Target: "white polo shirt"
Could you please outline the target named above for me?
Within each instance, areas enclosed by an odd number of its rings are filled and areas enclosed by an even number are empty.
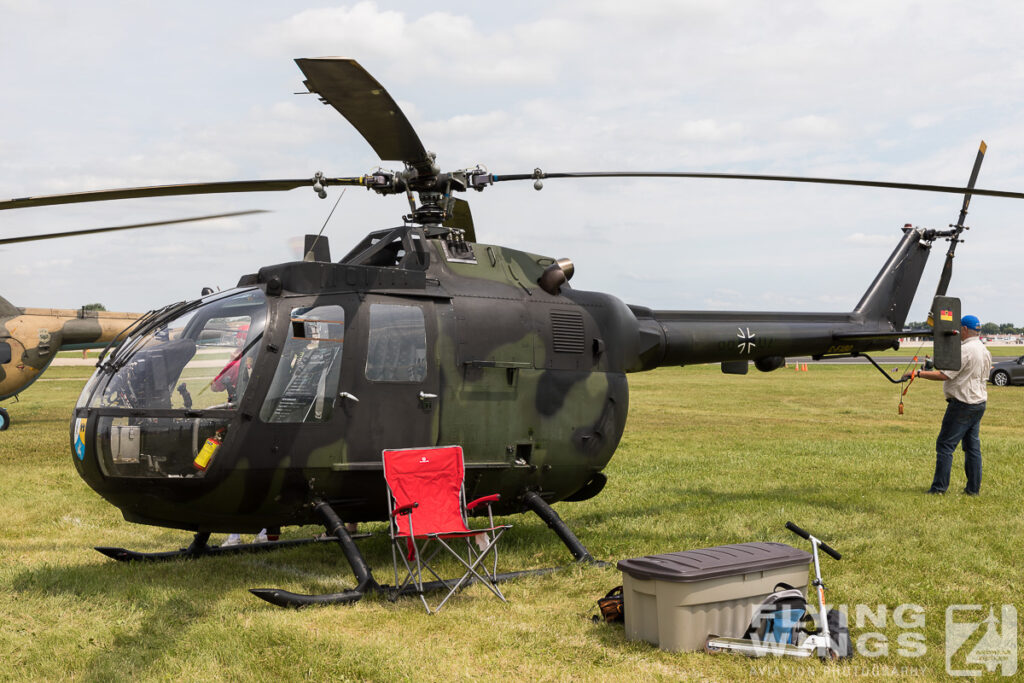
[[[991,369],[992,361],[991,355],[978,336],[972,336],[961,343],[961,369],[956,371],[952,370],[941,370],[949,378],[943,382],[943,389],[947,398],[953,398],[968,404],[977,404],[987,401],[987,380]]]

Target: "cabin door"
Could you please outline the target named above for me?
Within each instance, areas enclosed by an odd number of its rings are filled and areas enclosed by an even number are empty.
[[[347,334],[346,353],[339,390],[339,401],[347,417],[346,434],[349,461],[380,463],[382,449],[421,447],[437,445],[439,421],[439,372],[436,354],[438,329],[433,301],[391,296],[369,295],[361,302]]]

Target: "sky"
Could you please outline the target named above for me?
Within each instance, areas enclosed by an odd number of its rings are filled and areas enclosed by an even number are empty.
[[[390,91],[444,170],[483,165],[495,173],[578,171],[698,171],[838,177],[964,186],[981,140],[989,144],[978,187],[1024,191],[1024,5],[1018,2],[755,2],[718,0],[471,3],[440,11],[436,2],[153,2],[0,0],[0,198],[181,182],[357,175],[385,165],[341,115],[305,93],[295,57],[354,57]],[[551,180],[537,193],[530,182],[501,184],[469,195],[479,241],[575,261],[574,287],[609,292],[628,302],[663,310],[849,311],[855,305],[900,237],[903,224],[943,229],[956,220],[963,199],[954,195],[875,189],[714,180]],[[303,187],[289,192],[146,199],[0,211],[0,238],[253,209],[270,213],[198,224],[0,247],[0,295],[18,306],[72,308],[99,301],[110,310],[143,311],[198,296],[204,286],[226,289],[263,265],[296,259],[295,237],[319,231],[338,196],[336,187],[325,202]],[[1024,324],[1020,282],[1024,251],[1024,200],[976,197],[948,291],[985,322]],[[349,188],[325,229],[337,259],[370,230],[400,225],[406,200]],[[947,244],[937,242],[909,318],[923,321],[936,286]]]

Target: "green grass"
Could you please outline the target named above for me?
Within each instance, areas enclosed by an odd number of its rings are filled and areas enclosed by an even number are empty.
[[[782,527],[790,519],[822,537],[844,554],[842,562],[822,559],[830,602],[890,607],[884,626],[851,623],[854,638],[877,631],[889,642],[890,654],[827,667],[817,662],[768,662],[698,653],[669,654],[643,642],[628,642],[621,627],[592,624],[596,599],[622,580],[615,568],[580,567],[505,584],[506,606],[475,585],[456,598],[439,615],[427,616],[414,598],[393,603],[372,596],[353,606],[284,611],[255,599],[245,589],[273,585],[300,592],[328,592],[353,586],[352,577],[339,551],[326,546],[264,555],[150,565],[119,565],[92,551],[92,545],[121,545],[141,550],[175,549],[190,540],[184,532],[128,524],[78,478],[69,459],[68,424],[71,408],[90,368],[56,368],[8,408],[15,424],[0,436],[0,494],[5,518],[0,529],[0,678],[12,680],[483,680],[734,680],[752,675],[781,680],[807,676],[858,678],[870,673],[925,680],[945,678],[945,608],[951,604],[1021,605],[1018,549],[1024,536],[1021,421],[1024,387],[992,388],[982,431],[985,470],[981,497],[922,495],[932,476],[934,440],[944,406],[939,383],[914,382],[905,400],[906,413],[897,416],[898,391],[868,366],[810,366],[810,371],[727,376],[714,367],[667,369],[631,377],[630,422],[618,452],[606,470],[610,483],[597,499],[555,507],[596,557],[611,560],[732,543],[769,540],[807,547]],[[504,570],[567,564],[569,553],[536,517],[514,516],[501,562]],[[897,654],[897,639],[906,632],[893,622],[892,610],[905,602],[922,606],[925,656],[911,659]],[[381,534],[360,543],[379,580],[390,582],[390,552]],[[963,488],[962,456],[958,451],[951,490]],[[309,535],[310,527],[288,535]]]

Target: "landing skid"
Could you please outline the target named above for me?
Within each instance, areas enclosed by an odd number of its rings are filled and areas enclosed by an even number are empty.
[[[338,593],[311,595],[294,593],[278,589],[249,589],[252,594],[276,606],[297,608],[312,605],[349,604],[358,601],[367,593],[381,590],[381,586],[376,582],[368,565],[346,529],[344,524],[327,502],[316,500],[313,507],[323,521],[327,532],[340,546],[354,573],[358,583],[354,589]]]
[[[279,589],[249,589],[252,594],[277,606],[296,608],[314,605],[345,604],[356,602],[369,592],[383,592],[393,599],[403,595],[418,592],[413,585],[399,590],[392,586],[378,584],[373,578],[369,568],[357,547],[351,541],[340,519],[326,503],[317,502],[314,507],[324,520],[327,534],[335,534],[360,584],[353,590],[329,594],[299,594]],[[535,492],[529,492],[523,496],[523,502],[541,518],[558,536],[570,551],[577,563],[605,566],[606,563],[596,561],[551,506]],[[541,575],[557,571],[562,567],[554,567],[498,574],[493,581],[498,583],[530,575]],[[451,582],[434,581],[423,583],[423,591],[451,590]],[[464,582],[462,588],[480,581],[474,577]]]
[[[323,521],[327,534],[314,538],[265,542],[221,547],[208,545],[209,533],[197,533],[191,545],[175,551],[153,552],[140,552],[114,547],[95,547],[97,551],[117,561],[128,562],[134,561],[151,562],[260,552],[319,543],[337,543],[341,548],[355,575],[357,586],[353,589],[337,593],[321,594],[300,594],[280,589],[269,588],[249,589],[252,594],[277,606],[296,608],[314,605],[347,604],[356,602],[368,593],[384,593],[393,599],[415,591],[411,586],[399,591],[394,587],[377,583],[353,539],[370,537],[370,534],[349,534],[343,522],[326,502],[314,501],[314,508]],[[596,561],[555,511],[537,493],[529,492],[523,498],[523,502],[541,518],[558,536],[570,551],[577,563],[605,566],[604,562]],[[533,575],[541,575],[560,570],[562,566],[497,574],[495,583]],[[423,583],[424,591],[449,590],[452,586],[442,581]],[[479,582],[475,577],[463,582],[463,587]]]
[[[95,550],[112,559],[123,562],[150,562],[169,561],[179,559],[196,559],[200,557],[220,556],[264,552],[279,549],[321,543],[337,542],[337,538],[333,536],[325,536],[303,539],[293,539],[250,543],[224,547],[207,545],[209,534],[196,534],[195,541],[188,547],[173,551],[151,552],[140,552],[118,547],[95,547]],[[351,537],[355,539],[369,537],[371,534],[358,534]]]

